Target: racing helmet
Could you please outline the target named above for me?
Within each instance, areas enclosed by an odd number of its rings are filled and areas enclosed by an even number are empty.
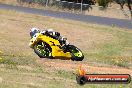
[[[47,29],[48,32],[53,32],[53,29]]]
[[[38,28],[31,28],[30,33],[31,39],[35,34],[40,32]]]

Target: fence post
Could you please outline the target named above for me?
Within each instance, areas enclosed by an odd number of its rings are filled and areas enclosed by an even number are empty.
[[[81,0],[81,12],[82,14],[83,6],[83,0]]]
[[[46,8],[48,5],[49,0],[46,0]]]
[[[82,1],[81,3],[81,14],[82,12]]]

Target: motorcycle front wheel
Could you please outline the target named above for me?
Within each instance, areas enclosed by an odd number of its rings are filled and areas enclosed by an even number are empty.
[[[68,45],[68,49],[71,54],[72,57],[71,60],[75,61],[73,60],[78,61],[82,61],[84,58],[84,56],[81,50],[75,46],[73,45]]]
[[[38,43],[34,45],[34,52],[41,58],[52,58],[52,52],[51,47],[46,43],[41,41],[39,42]]]

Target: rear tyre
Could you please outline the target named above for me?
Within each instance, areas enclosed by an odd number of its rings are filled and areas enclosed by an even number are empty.
[[[52,51],[51,47],[46,43],[41,41],[39,42],[38,43],[34,45],[34,52],[41,58],[53,58],[52,55]]]
[[[68,49],[71,54],[72,57],[71,60],[75,61],[73,60],[78,61],[82,61],[84,58],[84,56],[81,50],[75,46],[73,45],[68,45]]]

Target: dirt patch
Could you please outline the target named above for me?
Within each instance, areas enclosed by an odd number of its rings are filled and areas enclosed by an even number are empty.
[[[114,74],[128,74],[132,75],[132,70],[130,69],[123,68],[119,67],[108,67],[96,66],[92,66],[88,64],[84,64],[83,62],[79,62],[67,61],[63,62],[65,61],[51,60],[46,59],[42,60],[37,60],[38,63],[42,64],[47,67],[51,69],[51,68],[56,69],[60,69],[58,70],[62,69],[60,70],[72,71],[76,72],[77,69],[81,64],[82,66],[87,72],[88,73],[96,73],[107,74],[111,74],[109,73]]]
[[[33,68],[29,66],[22,66],[20,65],[16,67],[19,69],[24,69],[29,70],[33,70]]]
[[[1,84],[3,80],[0,76],[0,82]]]

